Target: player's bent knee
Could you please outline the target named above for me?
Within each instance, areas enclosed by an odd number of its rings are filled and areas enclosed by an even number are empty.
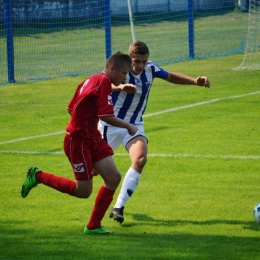
[[[92,190],[76,189],[75,188],[74,195],[75,196],[79,198],[85,199],[89,198],[92,192]]]
[[[90,197],[91,193],[91,192],[86,191],[84,192],[79,192],[77,197],[79,198],[86,199]]]
[[[114,179],[115,183],[119,184],[120,182],[122,177],[120,173],[116,174]]]
[[[110,178],[110,182],[112,183],[119,184],[121,180],[121,174],[118,172],[119,173],[111,174]]]
[[[147,162],[147,157],[145,156],[138,158],[135,163],[136,163],[137,167],[142,169],[145,165]]]
[[[110,176],[111,177],[105,180],[105,181],[107,188],[108,188],[113,190],[117,188],[121,180],[121,175],[118,171],[118,173],[111,174]]]

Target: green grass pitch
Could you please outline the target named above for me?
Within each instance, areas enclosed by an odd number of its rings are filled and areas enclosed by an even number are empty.
[[[48,172],[73,178],[70,166],[62,150],[63,132],[69,119],[66,109],[68,103],[76,87],[84,77],[72,77],[20,84],[0,86],[0,114],[1,118],[0,153],[1,202],[0,227],[0,259],[58,260],[107,259],[234,259],[259,259],[260,249],[260,226],[253,220],[253,208],[260,200],[259,176],[260,148],[260,131],[259,108],[260,100],[259,71],[232,71],[242,60],[242,54],[236,55],[176,63],[165,67],[165,69],[194,76],[207,75],[211,82],[211,88],[207,89],[195,86],[174,86],[161,80],[155,80],[150,95],[145,118],[145,129],[149,140],[148,161],[138,188],[125,208],[125,222],[121,225],[111,220],[106,213],[102,224],[116,234],[105,236],[88,236],[83,233],[84,226],[88,220],[94,201],[97,190],[102,183],[100,176],[94,178],[94,188],[92,196],[86,200],[74,198],[41,185],[32,190],[26,199],[21,198],[20,192],[28,167],[35,165]],[[123,176],[129,167],[129,159],[124,149],[120,148],[116,152],[114,158]]]

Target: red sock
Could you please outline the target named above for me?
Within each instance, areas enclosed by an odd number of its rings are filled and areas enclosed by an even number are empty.
[[[73,196],[74,195],[74,191],[76,186],[76,182],[69,179],[61,176],[57,176],[49,173],[43,172],[38,172],[36,175],[36,179],[41,183],[59,191],[63,193],[66,193]]]
[[[102,185],[99,190],[95,201],[94,208],[93,208],[89,222],[86,226],[90,229],[95,229],[100,227],[101,226],[101,222],[107,210],[113,199],[113,196],[115,192],[114,190],[110,190],[106,188],[106,187]]]

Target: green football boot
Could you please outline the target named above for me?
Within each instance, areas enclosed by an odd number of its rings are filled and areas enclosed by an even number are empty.
[[[39,183],[36,178],[36,174],[42,171],[38,168],[36,167],[32,167],[28,170],[27,175],[27,176],[22,186],[21,195],[24,198],[26,198],[32,188],[36,187],[38,184]]]
[[[107,230],[102,226],[99,227],[99,228],[91,230],[87,228],[89,227],[85,226],[84,231],[85,234],[111,234],[111,232]]]

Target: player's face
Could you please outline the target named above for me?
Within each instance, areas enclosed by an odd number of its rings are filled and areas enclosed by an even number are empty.
[[[141,74],[145,67],[148,59],[148,54],[143,55],[137,54],[131,54],[130,57],[131,55],[132,62],[132,66],[131,71],[136,75]]]
[[[116,86],[117,86],[124,82],[126,80],[126,76],[129,71],[129,67],[127,66],[123,66],[118,69],[112,68],[111,73],[111,78],[110,76],[112,83]]]

